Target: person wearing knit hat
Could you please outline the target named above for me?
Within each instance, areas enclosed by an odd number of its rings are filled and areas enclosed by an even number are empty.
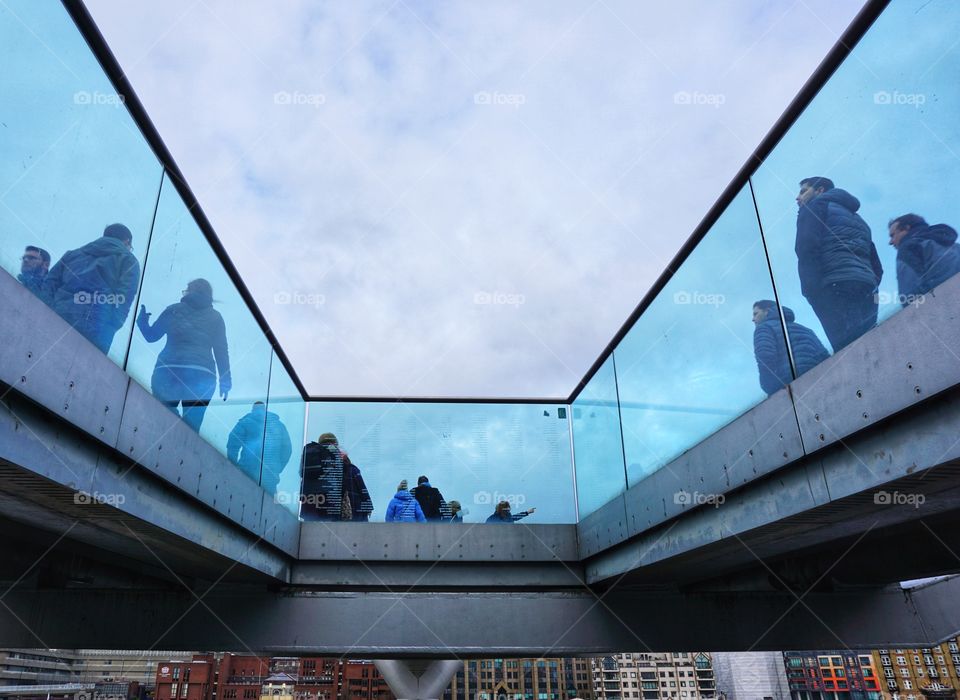
[[[412,493],[408,489],[408,482],[404,479],[399,483],[396,493],[391,500],[387,508],[385,519],[386,522],[427,522],[424,514],[419,504]]]

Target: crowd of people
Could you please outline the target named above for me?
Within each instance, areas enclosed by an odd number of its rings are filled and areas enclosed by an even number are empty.
[[[314,442],[308,443],[303,449],[300,472],[301,478],[301,518],[308,521],[368,521],[374,510],[373,503],[360,470],[340,447],[337,437],[332,433],[324,433]],[[406,479],[400,481],[386,508],[384,522],[427,522],[462,523],[465,512],[458,500],[446,501],[439,489],[433,486],[425,474],[417,479],[417,486],[411,489]],[[519,513],[512,513],[509,501],[500,501],[486,523],[513,523],[535,512],[535,507]]]
[[[860,200],[825,177],[817,176],[803,179],[796,199],[798,207],[795,247],[801,292],[819,321],[834,352],[838,352],[876,325],[878,320],[879,286],[884,273],[869,226],[859,214]],[[889,244],[897,250],[896,269],[899,304],[908,306],[960,271],[960,246],[955,229],[945,224],[930,225],[921,215],[910,213],[892,218],[888,224]],[[797,377],[830,356],[814,331],[796,322],[793,310],[782,305],[782,320],[776,312],[776,302],[761,299],[753,305],[754,347],[761,387],[768,394],[773,394],[792,380],[793,376],[784,338],[784,327],[791,347]]]

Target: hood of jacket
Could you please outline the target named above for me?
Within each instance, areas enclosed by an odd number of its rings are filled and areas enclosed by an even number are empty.
[[[957,233],[955,229],[945,224],[936,224],[920,228],[916,231],[912,231],[905,237],[904,242],[911,241],[930,240],[945,247],[952,246],[957,240]]]
[[[795,321],[795,315],[792,309],[788,307],[782,306],[782,310],[784,318],[787,323],[791,323]]]
[[[810,202],[811,205],[825,205],[831,203],[837,204],[847,209],[852,212],[857,212],[860,207],[860,203],[858,199],[847,191],[837,188],[833,188],[822,193]]]
[[[395,494],[394,498],[400,501],[409,501],[414,499],[413,494],[406,490],[400,490]]]
[[[127,246],[117,239],[108,237],[101,237],[82,246],[78,250],[88,255],[95,257],[100,257],[131,254]]]

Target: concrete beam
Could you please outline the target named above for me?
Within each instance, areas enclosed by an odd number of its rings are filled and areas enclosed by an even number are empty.
[[[960,577],[910,591],[898,587],[858,589],[829,593],[750,592],[688,593],[664,590],[615,590],[599,596],[584,590],[561,593],[474,593],[467,599],[460,593],[327,593],[286,590],[274,592],[218,586],[209,591],[25,590],[15,588],[4,597],[0,613],[0,647],[94,647],[136,649],[153,646],[177,650],[204,648],[244,650],[276,654],[340,654],[356,658],[425,658],[575,655],[598,654],[645,649],[711,648],[717,650],[765,650],[931,646],[958,632],[960,615],[954,602],[960,597]]]

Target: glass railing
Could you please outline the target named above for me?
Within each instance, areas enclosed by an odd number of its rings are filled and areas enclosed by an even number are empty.
[[[668,465],[676,457],[908,305],[924,304],[942,283],[960,271],[960,248],[954,227],[960,220],[960,201],[952,195],[960,176],[960,92],[955,77],[960,51],[953,29],[960,20],[960,4],[919,0],[895,0],[890,3],[647,307],[573,402],[573,435],[581,519],[624,489]],[[689,485],[677,482],[679,497],[690,498]]]
[[[360,402],[310,402],[309,410],[301,516],[306,520],[490,522],[535,524],[576,522],[576,510],[570,450],[570,427],[567,406],[548,404]]]
[[[62,4],[13,0],[0,4],[0,43],[5,69],[0,76],[0,153],[0,266],[20,281],[82,336],[95,345],[248,476],[274,494],[278,489],[299,490],[299,457],[303,441],[304,402],[249,307],[125,104]],[[78,342],[67,328],[60,342]]]
[[[234,464],[282,504],[305,519],[369,521],[428,519],[513,522],[570,523],[591,513],[882,322],[907,304],[920,304],[960,267],[960,251],[952,225],[960,220],[960,203],[951,193],[960,172],[960,90],[953,79],[960,52],[951,28],[960,21],[960,4],[923,0],[893,0],[617,344],[572,404],[356,402],[305,402],[231,274],[66,10],[60,4],[10,0],[0,5],[0,47],[5,59],[0,107],[0,264]]]

